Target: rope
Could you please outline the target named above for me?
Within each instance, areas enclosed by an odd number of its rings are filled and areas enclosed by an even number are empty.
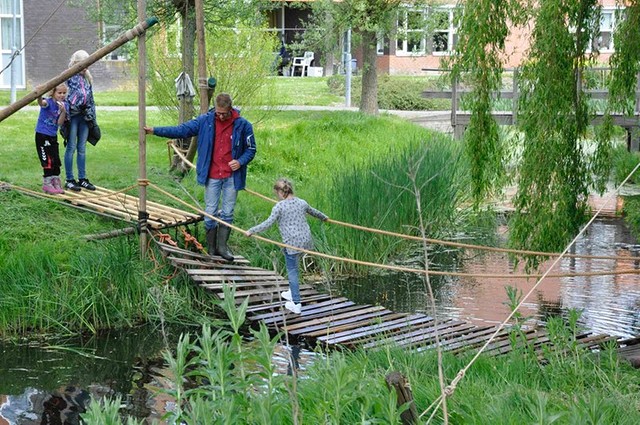
[[[36,196],[57,200],[63,199],[69,201],[80,201],[101,199],[110,197],[128,192],[138,187],[138,185],[132,185],[120,190],[109,193],[102,195],[75,197],[62,194],[58,195],[51,195],[22,187],[9,183],[2,183],[7,186],[16,190]]]
[[[448,387],[444,396],[440,395],[437,400],[438,402],[431,416],[432,417],[440,406],[444,401],[444,397],[448,397],[453,395],[459,383],[464,377],[467,371],[475,362],[483,352],[502,330],[528,298],[534,293],[542,282],[544,278],[550,276],[549,272],[560,260],[567,251],[596,219],[599,213],[603,210],[607,203],[605,201],[598,210],[580,231],[566,247],[559,257],[555,259],[553,263],[531,289],[525,295],[506,318],[500,324],[495,331],[478,351],[465,367],[461,369]],[[619,193],[620,189],[640,167],[640,161],[616,189],[615,194]],[[425,411],[419,416],[421,417],[428,411]]]
[[[508,253],[526,255],[535,255],[540,256],[555,257],[560,255],[560,253],[555,253],[536,251],[493,247],[428,238],[424,241],[434,244],[470,249],[483,250],[493,252]],[[364,231],[388,236],[392,236],[404,239],[416,241],[422,241],[422,237],[415,236],[362,226],[332,219],[329,219],[328,222]],[[566,254],[565,257],[569,258],[592,259],[638,261],[640,258],[632,258],[616,256],[583,255],[579,254]],[[245,191],[253,195],[273,203],[277,202],[276,200],[246,188]]]
[[[15,59],[26,47],[40,31],[57,12],[64,4],[67,0],[62,0],[56,8],[34,33],[20,49],[14,52],[8,64],[0,71],[0,75],[7,69],[10,67]],[[24,19],[24,10],[23,12],[23,21]],[[23,22],[24,25],[24,20]]]
[[[254,234],[252,234],[252,238],[274,245],[285,248],[289,248],[301,252],[323,258],[360,265],[396,271],[439,276],[469,277],[499,279],[525,279],[545,277],[557,277],[596,276],[603,276],[623,274],[640,274],[640,269],[626,269],[615,271],[581,272],[575,273],[558,273],[552,274],[548,271],[542,274],[469,274],[471,273],[425,270],[370,262],[341,257],[301,248],[289,245]],[[222,225],[226,226],[243,234],[245,230],[231,224],[225,222],[217,217],[211,215],[197,207],[195,207],[161,188],[153,183],[150,183],[150,187],[158,191],[166,196],[211,219]]]
[[[556,257],[560,255],[559,253],[553,253],[537,251],[502,248],[463,243],[436,239],[428,238],[424,240],[429,243],[468,249],[483,250],[493,252],[508,253],[524,255],[532,255],[552,257]],[[398,233],[379,229],[375,229],[332,219],[328,219],[327,222],[368,232],[416,241],[422,241],[422,237]],[[637,258],[631,258],[616,256],[582,255],[578,254],[566,254],[565,257],[569,258],[592,259],[628,261],[637,261]],[[179,150],[179,149],[170,139],[167,143],[174,151],[186,164],[195,169],[197,167],[187,159]],[[259,193],[246,188],[244,190],[250,194],[273,203],[278,201]]]

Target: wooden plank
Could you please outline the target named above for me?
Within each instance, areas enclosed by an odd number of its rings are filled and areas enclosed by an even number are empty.
[[[308,304],[310,305],[306,307],[309,308],[309,306],[324,306],[342,302],[347,301],[348,301],[348,299],[343,297],[338,297],[340,298],[329,298],[328,300],[320,302],[313,304]],[[271,314],[266,314],[262,313],[264,314],[257,314],[250,317],[249,316],[250,320],[257,321],[267,318],[271,316]],[[303,301],[303,307],[305,307],[304,299]]]
[[[288,285],[284,285],[282,286],[273,286],[269,287],[257,288],[245,290],[235,291],[234,298],[246,298],[247,296],[263,294],[273,294],[278,297],[280,292],[288,287]],[[309,285],[304,285],[300,287],[300,292],[307,290],[313,290],[313,287]],[[224,293],[221,293],[219,297],[224,298]]]
[[[332,322],[359,314],[363,315],[368,313],[375,312],[382,310],[385,310],[385,308],[381,306],[375,306],[371,307],[367,307],[360,310],[350,312],[343,315],[319,318],[311,321],[308,321],[303,324],[288,324],[283,330],[290,331],[296,330],[302,328],[306,328],[317,325],[326,326],[328,322]]]
[[[357,329],[354,332],[348,331],[341,333],[335,334],[329,337],[319,337],[318,339],[328,344],[335,344],[344,342],[387,331],[397,330],[398,329],[432,320],[430,317],[422,314],[415,314],[405,318]]]
[[[319,317],[323,317],[329,314],[330,315],[337,311],[348,308],[352,309],[359,307],[353,301],[347,300],[346,301],[325,306],[319,308],[315,308],[314,305],[308,306],[302,306],[302,312],[289,322],[294,323],[309,320]],[[268,325],[274,325],[283,320],[282,315],[276,314],[269,318],[262,319],[263,322]]]
[[[191,279],[197,282],[249,282],[272,281],[276,281],[274,278],[280,277],[278,276],[240,275],[208,275],[204,276],[200,275],[190,275]],[[284,282],[289,282],[285,280],[281,280]]]
[[[397,320],[395,319],[406,317],[407,313],[394,313],[387,310],[379,311],[380,315],[374,315],[370,318],[360,318],[356,317],[339,321],[332,325],[331,329],[322,328],[315,330],[305,332],[303,336],[307,338],[315,338],[322,335],[326,336],[348,330],[381,323],[385,321]]]
[[[434,334],[434,322],[431,320],[423,323],[413,324],[411,327],[394,330],[389,332],[385,332],[381,335],[376,334],[361,338],[350,344],[354,345],[357,344],[363,347],[367,347],[369,344],[373,344],[370,348],[386,343],[389,344],[394,343],[394,338],[407,339],[408,335],[412,335],[416,338],[425,333],[429,335]],[[446,330],[453,326],[457,326],[466,322],[448,320],[450,321],[442,322],[438,325],[438,330],[444,335]]]
[[[199,259],[205,261],[214,261],[219,258],[224,263],[230,266],[236,266],[239,264],[250,264],[244,257],[238,255],[234,255],[234,261],[231,263],[229,263],[219,257],[212,257],[208,255],[197,253],[160,242],[155,243],[163,250],[167,252],[188,256],[192,259]]]
[[[374,306],[362,309],[358,309],[336,315],[316,319],[302,323],[288,325],[284,328],[288,332],[295,335],[300,334],[304,334],[308,336],[313,332],[320,331],[320,334],[329,333],[333,333],[335,328],[339,326],[351,324],[358,322],[364,322],[374,318],[393,313],[381,306]]]
[[[369,307],[368,305],[359,305],[349,300],[345,301],[346,302],[323,307],[319,309],[304,311],[305,315],[300,315],[292,320],[287,320],[287,324],[294,324],[307,323],[319,318],[333,317]],[[278,316],[274,316],[272,324],[278,321]]]
[[[235,304],[239,305],[248,299],[249,307],[255,306],[259,306],[267,304],[272,304],[280,299],[274,294],[269,294],[265,295],[261,294],[259,295],[254,295],[246,297],[235,298]],[[320,295],[318,291],[314,289],[310,289],[305,291],[301,291],[301,298],[306,299]],[[284,300],[281,301],[282,307],[285,302]]]
[[[278,309],[283,306],[285,302],[280,300],[273,300],[269,302],[250,304],[247,309],[247,313],[256,313],[262,311],[266,311]],[[316,293],[315,295],[311,295],[306,297],[302,297],[302,302],[308,304],[316,302],[321,302],[327,300],[331,298],[328,294],[322,293]],[[251,318],[248,319],[253,321]]]
[[[435,337],[436,330],[440,333],[440,337],[444,339],[444,336],[451,330],[466,324],[466,322],[449,320],[444,322],[440,322],[437,326],[433,326],[435,322],[430,322],[423,324],[418,327],[413,327],[404,333],[398,333],[383,339],[376,339],[363,345],[364,348],[371,348],[391,343],[398,346],[404,346],[415,342],[419,342],[430,339]],[[475,325],[466,325],[471,328]]]
[[[234,269],[220,268],[215,270],[207,269],[185,269],[186,273],[190,275],[198,275],[202,276],[217,275],[257,276],[265,275],[279,277],[281,276],[273,271],[269,270],[259,269],[250,269],[242,268]]]
[[[275,280],[273,281],[247,282],[235,282],[230,284],[222,283],[206,283],[198,285],[203,288],[211,290],[218,290],[222,291],[226,285],[231,288],[250,288],[278,286],[283,286],[288,289],[288,283],[280,280]]]
[[[477,327],[474,324],[466,322],[460,322],[459,324],[444,328],[442,333],[441,331],[438,336],[441,346],[444,347],[449,339],[453,339],[461,335],[466,335]],[[435,340],[435,332],[429,333],[426,328],[421,334],[412,336],[408,338],[400,338],[395,340],[396,344],[403,347],[421,345],[423,345]]]
[[[443,347],[446,350],[450,351],[461,347],[468,348],[475,346],[487,340],[491,334],[495,332],[496,328],[495,326],[487,326],[485,327],[478,328],[472,332],[463,334],[454,338],[447,340]],[[420,347],[426,349],[433,348],[433,345]]]
[[[171,256],[165,257],[172,262],[176,263],[179,266],[193,266],[203,268],[231,270],[237,269],[240,270],[266,270],[261,268],[244,265],[228,264],[222,257],[216,256],[207,256],[207,260],[197,260]]]

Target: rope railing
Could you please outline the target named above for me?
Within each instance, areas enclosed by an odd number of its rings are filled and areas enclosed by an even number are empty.
[[[548,269],[522,298],[507,317],[500,323],[496,329],[469,362],[466,366],[459,370],[455,377],[447,387],[445,393],[439,396],[430,407],[433,411],[429,420],[430,421],[444,401],[444,397],[449,397],[455,393],[457,386],[464,377],[469,369],[484,351],[494,340],[525,302],[537,289],[543,281],[545,277],[550,277],[549,271],[556,265],[568,250],[596,219],[599,213],[603,210],[607,203],[605,201],[587,223],[566,247],[559,257],[557,257]],[[620,189],[640,167],[640,161],[616,189],[614,193],[619,193]],[[428,408],[419,416],[423,416],[428,412]]]
[[[471,273],[444,271],[428,270],[364,261],[350,258],[337,256],[312,250],[303,249],[257,235],[252,233],[251,237],[264,242],[284,248],[290,248],[311,255],[322,258],[364,266],[372,267],[400,272],[412,273],[425,275],[463,277],[472,278],[507,279],[526,279],[539,278],[543,276],[556,278],[584,276],[604,276],[624,274],[640,274],[640,269],[623,269],[615,271],[602,271],[586,272],[564,273],[550,273],[540,274],[511,274]],[[232,229],[245,235],[246,230],[226,222],[210,214],[198,207],[194,206],[154,184],[150,182],[149,187],[198,213]]]
[[[557,257],[561,253],[556,253],[528,250],[523,250],[485,246],[430,238],[425,238],[426,242],[439,245],[470,249],[512,254]],[[396,237],[408,240],[420,241],[424,240],[419,236],[410,235],[362,226],[355,224],[344,222],[329,218],[327,222],[367,232]],[[580,254],[565,254],[566,258],[592,259],[603,260],[630,261],[638,261],[640,258],[632,258],[617,256],[612,256]],[[170,139],[167,143],[174,151],[189,167],[196,169],[195,165],[189,161],[180,151],[181,150]],[[273,203],[277,201],[258,192],[245,188],[246,192],[254,196]]]

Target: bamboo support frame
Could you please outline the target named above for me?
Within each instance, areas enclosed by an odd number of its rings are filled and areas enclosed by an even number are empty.
[[[39,86],[22,98],[6,107],[0,111],[0,122],[11,115],[54,88],[55,87],[102,58],[122,45],[143,34],[149,28],[159,22],[156,17],[151,17],[139,23],[134,27],[123,34],[111,43],[99,49],[93,53],[86,59],[77,63],[52,79]]]

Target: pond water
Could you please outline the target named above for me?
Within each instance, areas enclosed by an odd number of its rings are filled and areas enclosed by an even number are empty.
[[[588,331],[627,337],[640,335],[640,274],[619,274],[617,275],[595,276],[546,277],[523,305],[520,312],[525,316],[542,321],[549,315],[563,314],[571,307],[582,311],[581,323]],[[505,285],[516,287],[525,294],[536,284],[537,279],[500,279],[484,277],[465,277],[435,276],[430,279],[437,299],[437,313],[441,318],[462,319],[480,323],[501,323],[510,312]],[[640,270],[640,247],[621,220],[598,220],[577,241],[570,253],[597,256],[618,256],[621,260],[564,258],[551,270],[551,274],[564,274],[605,271]],[[333,283],[325,289],[360,303],[383,305],[392,311],[405,312],[421,311],[431,315],[431,309],[425,284],[419,275],[407,273],[349,279]],[[458,271],[473,274],[523,274],[523,267],[515,267],[507,254],[488,252],[482,253],[468,251],[437,255],[430,266],[434,270]],[[546,271],[553,263],[549,260],[540,267],[541,272]]]
[[[110,332],[99,337],[70,339],[47,344],[0,344],[0,425],[24,425],[77,424],[82,407],[89,398],[107,395],[122,395],[130,415],[137,418],[159,419],[173,404],[166,396],[153,396],[152,387],[168,387],[170,380],[157,360],[165,347],[175,347],[179,330],[164,334],[157,329],[142,328],[123,332]],[[582,310],[582,325],[589,331],[628,337],[640,335],[640,275],[621,274],[605,276],[559,277],[545,279],[523,306],[522,313],[542,322],[549,315],[564,314],[570,307]],[[537,280],[445,277],[434,277],[432,282],[437,298],[437,311],[440,317],[464,319],[479,323],[499,323],[509,314],[505,285],[514,286],[527,293]],[[604,220],[593,223],[588,232],[578,240],[572,253],[595,255],[618,256],[629,260],[565,259],[552,270],[558,273],[640,269],[640,248],[621,221]],[[335,295],[345,296],[358,303],[379,304],[398,312],[422,311],[431,314],[424,283],[413,274],[387,274],[334,282],[325,288]],[[505,253],[448,252],[440,256],[431,267],[477,274],[495,273],[505,274],[522,272],[521,267],[516,269]],[[274,358],[280,373],[290,373],[289,360],[294,355],[301,370],[314,361],[317,354],[295,347],[278,346]]]

